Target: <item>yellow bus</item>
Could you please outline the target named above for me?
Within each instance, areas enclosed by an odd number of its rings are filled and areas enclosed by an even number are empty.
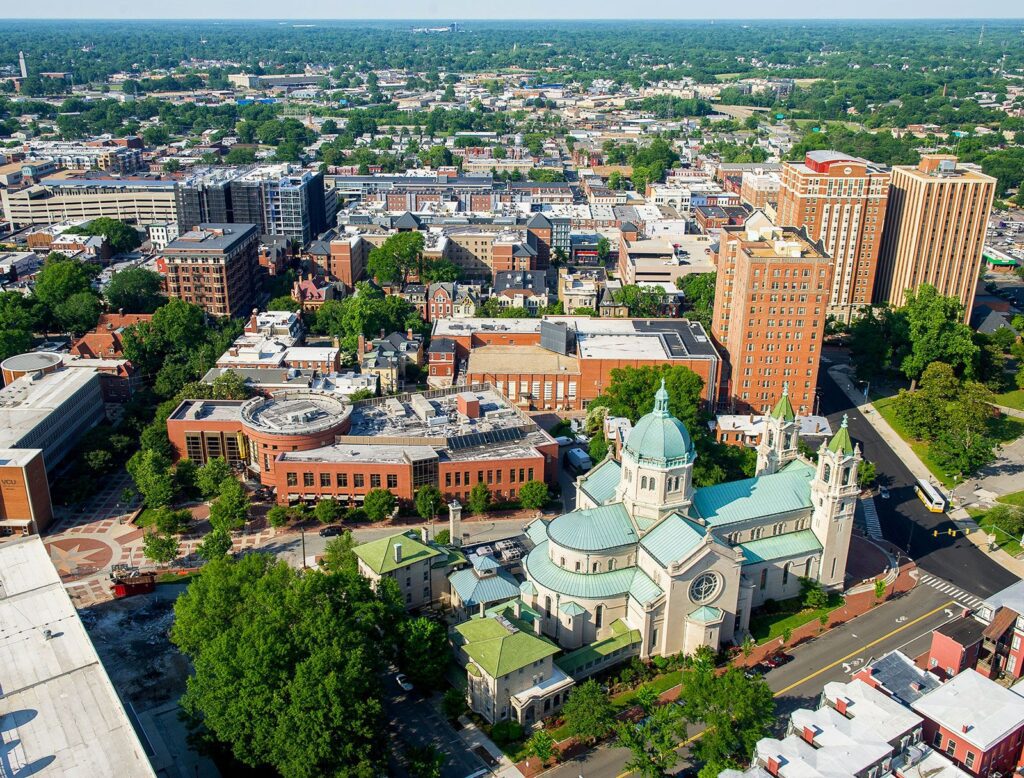
[[[916,494],[929,511],[936,513],[944,513],[947,505],[946,499],[937,488],[926,480],[919,479],[915,487]]]

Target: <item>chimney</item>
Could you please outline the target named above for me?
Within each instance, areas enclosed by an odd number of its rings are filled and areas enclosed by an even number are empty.
[[[421,529],[421,533],[422,541],[425,543],[429,542],[429,536],[428,527],[424,526]]]
[[[480,602],[478,608],[478,613],[481,618],[485,617],[486,613],[486,607],[484,602]]]
[[[366,352],[366,343],[364,335],[360,334],[358,337],[357,346],[357,356],[360,357]]]
[[[777,777],[780,765],[779,761],[777,757],[768,757],[766,767],[767,773]]]
[[[522,604],[520,599],[516,599],[513,603],[513,611],[514,615],[517,619],[521,618],[522,612],[521,606]]]
[[[461,525],[461,514],[462,508],[461,504],[457,499],[453,499],[448,505],[449,511],[449,525],[450,543],[454,546],[461,546],[462,542]]]
[[[234,357],[238,357],[239,355],[239,350],[237,346],[232,346],[229,348],[229,352],[230,356]]]
[[[381,328],[380,330],[380,334],[379,335],[380,339],[384,339],[386,334],[385,329]]]
[[[541,619],[538,617],[534,617],[533,622],[533,628],[535,635],[539,637],[542,635],[542,628]]]
[[[413,331],[410,327],[407,331],[407,339],[411,341],[413,338]]]
[[[967,733],[969,732],[971,728],[969,724],[965,723],[961,726],[962,733]]]
[[[837,712],[845,716],[847,711],[848,703],[848,699],[844,697],[838,697],[835,702],[835,708]]]
[[[394,559],[396,563],[400,563],[402,560],[402,543],[394,543]]]
[[[809,726],[804,726],[802,733],[802,737],[804,741],[808,743],[813,745],[814,739],[814,732]]]

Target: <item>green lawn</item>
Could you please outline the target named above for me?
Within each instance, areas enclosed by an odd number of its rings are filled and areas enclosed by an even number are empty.
[[[199,575],[199,571],[195,571],[185,574],[179,574],[172,572],[167,572],[159,574],[156,579],[156,583],[161,584],[172,584],[189,583]]]
[[[878,412],[903,439],[907,442],[933,475],[948,489],[952,489],[957,482],[944,472],[931,456],[928,443],[912,438],[896,417],[894,406],[896,395],[883,398],[873,398],[872,402]],[[1014,440],[1024,434],[1024,420],[1002,415],[991,420],[989,432],[998,444]]]
[[[802,608],[800,597],[778,602],[779,610],[774,613],[751,613],[749,629],[756,642],[762,644],[781,637],[787,629],[794,631],[799,627],[811,622],[819,620],[821,616],[831,612],[844,604],[843,597],[831,592],[827,607],[818,609]]]
[[[996,404],[1021,410],[1024,410],[1024,390],[1017,390],[995,395],[994,399]]]
[[[1017,506],[1024,507],[1024,491],[1020,491],[1001,496],[997,498],[997,501],[1006,504]]]
[[[156,513],[154,509],[150,508],[145,508],[139,515],[134,522],[136,526],[142,528],[150,526],[154,523]]]

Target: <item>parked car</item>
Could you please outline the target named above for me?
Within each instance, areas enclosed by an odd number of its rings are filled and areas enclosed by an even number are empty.
[[[324,526],[319,532],[319,535],[323,537],[329,537],[341,535],[344,531],[343,527],[336,525]]]
[[[890,499],[890,493],[888,487],[884,486],[879,486],[879,497],[882,499]]]
[[[408,680],[406,675],[401,673],[395,674],[395,682],[403,691],[408,692],[413,691],[414,687]]]
[[[762,661],[745,669],[744,674],[746,678],[751,679],[761,676],[768,672],[771,668],[766,666]]]
[[[762,662],[768,666],[768,667],[773,669],[784,665],[793,660],[792,655],[787,654],[784,652],[779,652],[768,657]]]

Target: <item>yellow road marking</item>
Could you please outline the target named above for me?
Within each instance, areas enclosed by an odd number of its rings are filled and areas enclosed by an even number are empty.
[[[776,698],[798,686],[822,674],[853,657],[928,618],[938,612],[958,603],[951,600],[920,616],[896,628],[854,651],[827,665],[782,689],[774,693],[773,697]],[[681,742],[677,749],[688,745],[701,737],[704,731],[701,731]],[[616,776],[616,778],[624,778],[632,774],[632,771],[625,771]]]

